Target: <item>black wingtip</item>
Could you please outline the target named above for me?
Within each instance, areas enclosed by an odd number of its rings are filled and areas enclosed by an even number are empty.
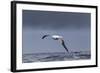
[[[44,39],[44,37],[41,38]]]
[[[62,45],[69,54],[69,51],[64,42],[64,40],[62,40]]]
[[[43,39],[48,36],[50,35],[45,35],[41,38]]]

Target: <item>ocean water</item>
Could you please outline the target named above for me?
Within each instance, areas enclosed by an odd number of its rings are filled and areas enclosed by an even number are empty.
[[[65,52],[61,52],[47,53],[33,53],[23,54],[22,57],[22,63],[26,63],[39,62],[44,62],[57,61],[67,61],[71,60],[69,61],[76,60],[82,60],[91,59],[91,55],[90,51],[82,51],[78,52],[71,52],[69,53]]]

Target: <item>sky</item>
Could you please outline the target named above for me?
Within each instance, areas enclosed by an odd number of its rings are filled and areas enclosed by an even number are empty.
[[[90,33],[91,28],[90,28],[91,23],[89,22],[91,22],[90,18],[91,18],[89,13],[87,13],[65,12],[48,11],[43,11],[27,10],[23,10],[22,27],[22,47],[23,53],[36,53],[59,52],[64,52],[66,51],[62,46],[60,42],[56,40],[54,40],[49,37],[45,39],[41,39],[43,35],[49,34],[52,35],[56,35],[54,34],[58,35],[63,36],[65,43],[69,50],[70,51],[90,51],[90,37],[91,33]]]

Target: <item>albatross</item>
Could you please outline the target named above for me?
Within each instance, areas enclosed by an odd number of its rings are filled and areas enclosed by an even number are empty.
[[[50,36],[51,38],[55,40],[59,40],[61,43],[61,44],[67,52],[69,52],[68,48],[66,46],[62,36],[56,35],[45,35],[41,38],[44,39],[45,39],[45,38]]]

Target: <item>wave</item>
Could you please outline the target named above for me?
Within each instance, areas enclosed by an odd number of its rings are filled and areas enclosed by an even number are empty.
[[[22,62],[25,63],[39,62],[44,62],[57,61],[65,61],[69,60],[67,61],[71,60],[69,61],[76,60],[80,60],[91,59],[91,53],[88,51],[80,51],[78,52],[69,52],[71,53],[60,52],[46,53],[33,53],[23,54],[22,57]]]

